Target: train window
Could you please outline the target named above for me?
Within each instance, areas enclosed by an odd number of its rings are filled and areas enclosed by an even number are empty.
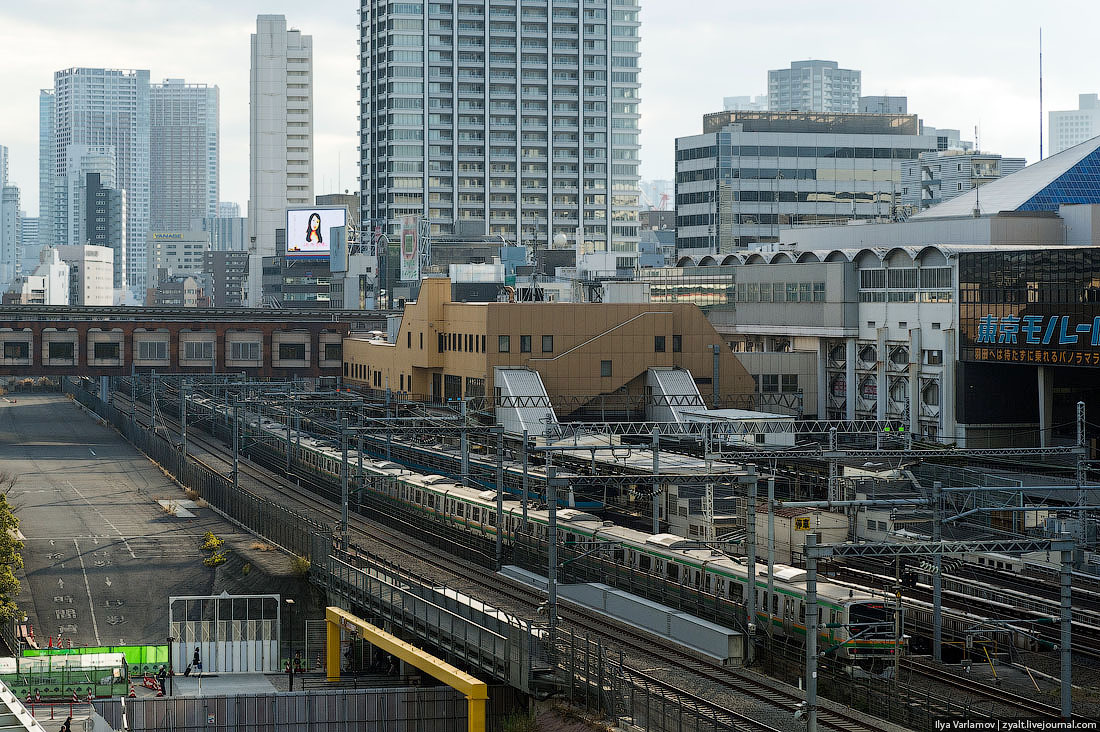
[[[641,554],[640,553],[638,563],[639,569],[646,571],[650,571],[652,563],[651,557],[649,555]]]
[[[743,588],[741,584],[734,580],[730,580],[730,596],[737,601],[743,601]]]
[[[771,615],[778,615],[778,596],[773,593],[771,600]]]
[[[798,614],[800,623],[805,623],[805,606],[800,603],[799,606],[799,612]]]
[[[705,577],[705,590],[708,594],[711,590],[712,578],[708,573]]]
[[[679,566],[674,563],[670,561],[666,563],[667,577],[672,580],[677,580],[679,576]]]
[[[495,525],[495,519],[496,513],[490,510],[487,514],[487,523],[491,525]]]
[[[480,521],[480,508],[474,506],[471,510],[471,516],[472,520],[476,521]]]

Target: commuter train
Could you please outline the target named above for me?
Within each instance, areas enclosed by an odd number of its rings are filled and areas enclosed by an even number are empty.
[[[669,583],[686,586],[743,604],[749,583],[747,567],[737,559],[709,549],[692,548],[692,542],[673,534],[650,534],[615,525],[577,509],[566,508],[557,510],[557,527],[559,543],[604,542],[615,547],[609,555],[617,563],[664,578]],[[430,518],[479,536],[496,537],[496,492],[464,486],[445,476],[418,473],[389,460],[363,459],[363,472],[369,477],[390,479],[367,482],[367,488],[385,495]],[[852,660],[892,657],[898,648],[894,633],[894,608],[887,600],[860,589],[818,580],[817,593],[821,650],[831,650],[839,657]],[[765,627],[770,623],[776,636],[805,638],[805,570],[776,564],[772,575],[775,591],[767,607],[767,570],[764,561],[756,565],[755,588],[758,626]],[[336,440],[291,430],[291,459],[297,469],[331,483],[340,481],[342,452]],[[270,449],[286,450],[288,429],[282,423],[240,414],[248,429],[270,434]],[[519,529],[522,521],[522,503],[509,499],[503,502],[502,530],[507,543]],[[548,536],[548,511],[542,506],[528,508],[529,531],[545,540]],[[194,408],[221,412],[225,407],[201,397],[190,397]],[[349,475],[358,470],[358,457],[349,457]]]

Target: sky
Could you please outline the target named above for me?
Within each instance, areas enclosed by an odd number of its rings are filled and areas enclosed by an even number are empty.
[[[1039,153],[1039,24],[1043,25],[1044,109],[1076,109],[1078,93],[1100,92],[1100,72],[1094,51],[1100,4],[1067,0],[1038,5],[1020,0],[926,0],[918,5],[859,0],[841,4],[806,0],[641,0],[641,174],[644,179],[672,179],[674,138],[701,132],[703,113],[720,110],[724,96],[765,94],[767,69],[787,67],[792,60],[812,58],[836,60],[843,67],[863,70],[863,94],[908,95],[909,109],[933,127],[961,129],[966,140],[979,125],[981,149],[1036,161]],[[357,28],[359,0],[318,0],[308,3],[279,0],[96,0],[0,0],[0,144],[10,147],[9,179],[21,188],[23,207],[32,217],[38,208],[38,89],[51,87],[53,71],[74,66],[150,69],[152,81],[174,78],[219,85],[221,105],[221,199],[246,206],[248,195],[248,95],[251,35],[257,13],[285,14],[289,25],[313,36],[314,62],[315,191],[321,193],[355,189],[357,122]]]

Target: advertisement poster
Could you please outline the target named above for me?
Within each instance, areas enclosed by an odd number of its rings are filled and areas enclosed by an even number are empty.
[[[401,234],[401,252],[400,277],[402,281],[418,281],[420,277],[419,254],[417,224],[417,218],[410,216],[404,218]]]
[[[286,239],[286,255],[288,259],[328,259],[330,255],[330,229],[334,227],[346,227],[346,208],[315,208],[288,209],[287,214]]]

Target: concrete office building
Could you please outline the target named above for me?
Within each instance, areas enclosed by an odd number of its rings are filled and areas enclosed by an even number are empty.
[[[62,181],[64,195],[55,201],[55,211],[60,212],[59,223],[63,221],[65,226],[54,227],[60,243],[75,246],[87,243],[95,229],[95,219],[88,219],[89,181],[102,188],[117,189],[115,149],[111,146],[94,146],[75,144],[69,147],[67,158],[68,169]],[[95,175],[95,179],[90,179],[89,175]]]
[[[61,260],[69,266],[69,304],[76,306],[109,306],[114,304],[114,280],[113,250],[107,247],[85,245],[67,246],[56,247]]]
[[[898,199],[903,163],[937,147],[936,138],[921,135],[916,115],[805,114],[782,112],[733,112],[705,114],[702,134],[676,139],[676,225],[678,250],[717,255],[778,240],[780,228],[889,217]]]
[[[1093,94],[1079,94],[1079,106],[1077,110],[1052,111],[1048,112],[1049,122],[1048,138],[1049,142],[1049,154],[1053,155],[1100,135],[1100,96]]]
[[[21,247],[22,225],[20,202],[20,188],[10,185],[5,185],[0,190],[0,285],[6,286],[14,282],[17,275],[17,267]]]
[[[150,212],[149,189],[150,156],[149,101],[149,72],[145,70],[70,68],[54,74],[53,149],[54,203],[59,209],[52,211],[55,230],[69,231],[71,213],[65,207],[65,177],[71,169],[70,150],[73,145],[97,149],[113,148],[116,162],[116,188],[126,191],[125,257],[121,261],[116,252],[116,272],[122,271],[127,280],[121,285],[139,292],[144,285],[145,265],[145,245]]]
[[[21,238],[21,249],[17,266],[17,274],[22,274],[33,270],[32,262],[37,260],[40,249],[39,218],[22,215],[21,220],[22,233]]]
[[[247,218],[217,216],[219,217],[207,218],[192,222],[191,229],[200,229],[209,235],[211,251],[248,251],[248,222]]]
[[[209,282],[209,296],[212,307],[241,307],[245,305],[245,288],[247,283],[248,265],[248,254],[245,250],[231,251],[210,250],[205,252],[202,269]]]
[[[431,234],[465,237],[498,236],[509,242],[547,247],[558,234],[580,240],[583,251],[636,251],[638,198],[639,6],[635,0],[589,0],[582,5],[551,3],[499,5],[483,0],[462,4],[382,3],[361,1],[361,120],[362,220],[365,226],[381,226],[391,238],[390,266],[395,268],[397,236],[403,216],[429,217]]]
[[[908,114],[908,108],[907,97],[903,96],[873,95],[871,96],[860,96],[858,103],[858,112],[876,114]]]
[[[220,218],[239,218],[241,214],[240,204],[233,202],[218,202],[216,215]]]
[[[902,167],[900,203],[916,212],[934,206],[996,179],[1022,170],[1026,165],[1025,158],[1002,158],[1000,154],[955,150],[921,153],[916,160],[906,162]]]
[[[146,305],[160,307],[187,308],[210,307],[211,303],[205,289],[205,281],[201,276],[177,275],[163,277],[156,286],[148,290]]]
[[[344,206],[347,211],[347,222],[348,226],[354,229],[359,229],[360,201],[360,197],[358,193],[335,193],[333,194],[318,194],[315,199],[317,206]]]
[[[258,304],[262,287],[262,258],[275,256],[275,229],[285,228],[285,211],[288,206],[308,206],[313,204],[313,134],[312,37],[288,28],[283,15],[258,15],[256,32],[251,37],[250,113],[250,195],[248,205],[250,268],[250,304]]]
[[[127,191],[104,185],[100,173],[88,173],[86,179],[86,194],[85,215],[88,222],[85,226],[86,240],[80,241],[73,245],[87,244],[111,248],[116,295],[121,295],[129,279],[128,275],[131,265],[128,254],[127,218],[128,206]]]
[[[33,273],[16,278],[10,290],[4,297],[5,304],[58,306],[69,305],[69,265],[62,261],[57,248],[44,248],[40,255],[40,261]]]
[[[217,212],[219,186],[219,87],[205,84],[189,84],[181,79],[168,79],[161,83],[151,85],[149,90],[150,120],[150,209],[149,226],[152,231],[175,231],[187,229],[193,220],[215,216]]]
[[[861,70],[840,69],[837,62],[824,60],[793,61],[789,69],[768,70],[768,110],[775,112],[827,113],[851,114],[859,112],[859,101],[861,93]]]
[[[210,239],[206,232],[198,230],[189,231],[149,232],[147,244],[147,262],[149,269],[146,276],[146,282],[157,284],[164,277],[196,275],[203,273],[204,259],[210,247]]]

